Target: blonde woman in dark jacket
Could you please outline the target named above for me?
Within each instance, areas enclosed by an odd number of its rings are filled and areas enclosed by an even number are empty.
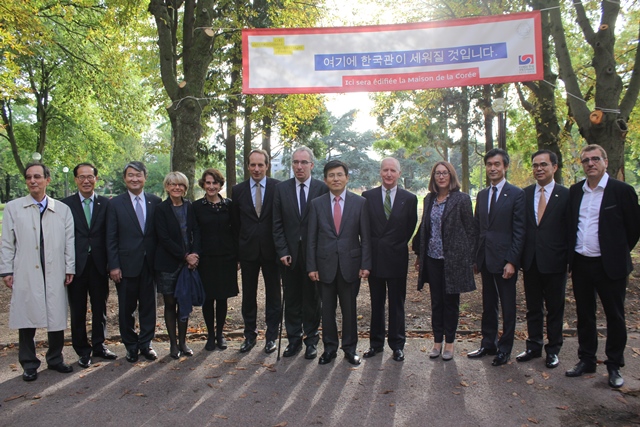
[[[425,283],[429,283],[432,313],[432,325],[434,336],[434,345],[428,356],[433,359],[441,355],[444,360],[451,360],[453,356],[453,344],[455,339],[459,314],[460,293],[476,290],[473,272],[473,250],[477,236],[473,215],[471,200],[468,194],[461,192],[458,177],[453,167],[449,162],[441,161],[435,164],[431,172],[429,187],[429,194],[425,197],[422,221],[418,232],[413,242],[413,248],[417,255],[415,267],[419,273],[418,290],[422,289]]]

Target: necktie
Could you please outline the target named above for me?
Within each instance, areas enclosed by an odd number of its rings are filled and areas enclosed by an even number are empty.
[[[537,216],[538,220],[538,224],[540,223],[546,208],[547,201],[546,200],[544,187],[540,189],[540,194],[538,206],[538,211]]]
[[[143,231],[144,234],[145,226],[145,222],[144,215],[139,195],[135,197],[136,203],[135,210],[138,221],[142,231]]]
[[[259,217],[261,213],[262,203],[261,185],[260,183],[256,183],[255,188],[256,188],[255,195],[255,208],[257,216]]]
[[[497,188],[496,186],[492,186],[492,193],[490,205],[489,214],[491,217],[494,213],[494,208],[496,203],[497,193]]]
[[[41,214],[42,214],[42,213],[44,210],[44,206],[43,204],[39,202],[38,204],[37,202],[37,205]]]
[[[90,226],[91,222],[91,210],[90,208],[91,198],[87,198],[83,200],[83,205],[84,215],[87,222],[87,225]]]
[[[304,213],[306,206],[306,197],[304,189],[305,189],[305,184],[301,182],[300,187],[299,199],[300,201],[300,215],[302,216]]]
[[[333,216],[335,228],[337,233],[339,233],[340,229],[342,212],[340,206],[339,202],[342,198],[340,196],[336,196],[334,200],[335,200],[334,208],[333,212]]]
[[[384,210],[386,218],[389,219],[392,209],[390,193],[392,191],[389,189],[387,189],[385,198],[384,203]]]

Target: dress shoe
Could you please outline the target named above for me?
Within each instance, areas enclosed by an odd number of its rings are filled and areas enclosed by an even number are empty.
[[[486,355],[496,355],[497,353],[497,349],[488,349],[484,347],[480,347],[479,349],[468,353],[467,356],[469,358],[480,358]]]
[[[372,347],[363,353],[363,357],[366,358],[370,358],[374,356],[379,353],[383,352],[383,348],[374,348]]]
[[[206,343],[204,348],[208,351],[212,351],[215,350],[216,346],[216,338],[209,336]]]
[[[328,352],[324,351],[319,360],[319,365],[324,365],[329,363],[334,359],[338,356],[337,355],[336,351]]]
[[[93,357],[96,357],[109,360],[113,360],[117,359],[117,355],[113,352],[106,348],[102,348],[104,349],[96,351],[94,349],[93,353]]]
[[[240,353],[245,353],[250,351],[256,344],[256,340],[254,338],[253,340],[249,339],[245,339],[240,348]]]
[[[305,354],[305,359],[310,360],[315,359],[317,356],[317,348],[315,344],[311,344],[306,347]]]
[[[127,349],[126,356],[126,360],[131,363],[134,363],[138,361],[138,350],[131,350]]]
[[[85,356],[81,356],[78,361],[78,365],[83,368],[88,368],[90,367],[92,362],[91,357],[92,356],[87,355]]]
[[[510,357],[510,354],[505,352],[499,351],[496,355],[492,362],[492,366],[500,366],[505,364],[509,361]]]
[[[566,371],[565,374],[568,377],[578,377],[586,373],[596,373],[596,366],[587,363],[581,360],[571,369]]]
[[[557,354],[547,354],[545,364],[547,368],[551,369],[556,368],[559,364],[559,359]]]
[[[154,349],[150,347],[142,349],[140,349],[140,354],[142,354],[147,360],[152,361],[157,360],[158,356]]]
[[[217,343],[217,347],[222,350],[224,350],[228,348],[228,346],[225,337],[222,335],[218,335],[216,338]]]
[[[361,358],[355,353],[345,353],[345,360],[346,358],[348,362],[353,365],[359,365],[361,362]]]
[[[183,355],[189,357],[193,356],[194,353],[192,349],[187,346],[186,343],[184,343],[179,346],[181,355]]]
[[[619,369],[612,367],[607,367],[609,376],[608,383],[610,387],[615,388],[619,388],[623,386],[624,382],[624,380],[621,375]]]
[[[405,360],[405,356],[403,350],[401,349],[397,349],[393,351],[393,360],[398,361],[403,361]]]
[[[440,356],[442,349],[442,345],[441,342],[439,346],[434,345],[429,353],[429,357],[430,359],[434,359]]]
[[[48,369],[58,371],[56,372],[63,373],[69,373],[73,372],[73,367],[70,365],[63,362],[60,363],[55,365],[48,365]]]
[[[266,354],[270,354],[274,352],[277,348],[275,341],[267,341],[265,345],[265,346],[264,350]]]
[[[446,344],[443,350],[442,354],[442,358],[444,361],[448,361],[453,359],[454,353],[454,347],[453,343],[449,344]]]
[[[302,348],[302,344],[299,342],[297,343],[289,344],[285,349],[283,355],[283,357],[290,357],[294,356],[299,352],[300,352]]]
[[[539,351],[535,351],[528,349],[521,353],[516,356],[516,360],[519,362],[526,362],[532,360],[532,359],[541,357],[541,352]]]
[[[25,369],[22,375],[22,379],[27,382],[34,381],[36,380],[38,376],[37,369],[29,368],[31,369]]]

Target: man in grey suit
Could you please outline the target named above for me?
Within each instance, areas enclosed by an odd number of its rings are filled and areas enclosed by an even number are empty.
[[[277,254],[281,263],[281,274],[284,290],[285,325],[289,343],[284,352],[283,357],[292,357],[302,349],[303,336],[306,347],[305,359],[314,359],[317,355],[317,347],[321,314],[320,299],[316,283],[311,281],[306,272],[306,255],[307,228],[310,201],[329,191],[324,182],[311,178],[311,172],[314,166],[314,154],[307,146],[296,148],[292,155],[292,167],[295,177],[276,185],[273,212],[273,234]]]
[[[312,281],[319,282],[322,305],[322,316],[324,352],[318,361],[320,365],[328,364],[336,357],[339,343],[336,319],[337,298],[340,302],[342,317],[342,348],[349,363],[356,365],[360,364],[360,357],[356,354],[357,334],[356,300],[362,278],[368,278],[371,267],[370,233],[366,199],[346,190],[349,178],[347,165],[338,160],[331,160],[324,167],[325,182],[331,192],[312,200],[308,228],[307,259],[307,271]]]
[[[476,201],[475,221],[479,234],[476,250],[476,271],[481,272],[482,280],[483,310],[481,327],[482,333],[482,343],[478,350],[468,353],[468,358],[479,358],[488,355],[496,355],[491,365],[498,366],[508,363],[513,345],[516,319],[516,290],[517,272],[524,246],[526,213],[525,208],[525,199],[523,190],[508,183],[505,177],[509,164],[509,156],[503,149],[493,149],[485,154],[484,161],[491,186],[479,192]],[[499,306],[501,306],[503,318],[503,333],[498,341],[498,318]]]
[[[123,171],[127,192],[112,199],[107,210],[107,256],[111,279],[116,283],[119,307],[119,326],[122,341],[126,348],[126,360],[131,363],[137,362],[139,352],[148,360],[157,360],[157,355],[151,346],[151,341],[154,337],[156,320],[156,293],[153,277],[153,268],[157,242],[154,224],[154,215],[157,205],[161,203],[161,198],[143,191],[147,175],[146,166],[140,162],[134,161],[127,164]],[[140,333],[136,333],[134,313],[138,310]]]

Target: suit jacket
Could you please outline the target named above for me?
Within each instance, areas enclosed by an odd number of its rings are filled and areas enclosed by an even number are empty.
[[[311,204],[309,203],[317,197],[330,191],[325,183],[316,179],[311,179],[309,186],[306,207],[304,213],[300,214],[298,203],[298,196],[299,190],[296,179],[292,178],[277,185],[275,189],[275,196],[273,210],[273,237],[278,258],[290,255],[292,261],[291,265],[295,266],[299,256],[301,256],[304,263],[306,249],[308,222],[308,218]],[[302,242],[301,246],[303,253],[299,255],[298,248],[300,240]],[[307,265],[303,264],[303,270]]]
[[[105,197],[95,194],[91,219],[91,225],[87,224],[84,212],[84,208],[80,200],[78,192],[60,201],[69,206],[74,219],[75,241],[76,267],[76,276],[80,276],[84,270],[87,262],[90,246],[93,261],[98,271],[108,274],[107,265],[106,240],[106,222],[109,200]]]
[[[367,198],[367,209],[369,216],[371,234],[372,262],[371,276],[385,278],[406,278],[408,271],[408,243],[413,235],[417,222],[417,196],[403,189],[397,188],[392,210],[388,220],[384,211],[382,187],[377,187],[362,193],[362,197]]]
[[[331,193],[327,193],[311,201],[311,207],[308,226],[307,257],[307,272],[318,271],[321,282],[330,283],[334,281],[339,267],[344,280],[348,282],[355,282],[359,280],[359,270],[372,270],[369,218],[366,207],[367,200],[347,190],[345,198],[339,234],[336,230],[333,219],[331,204]]]
[[[199,253],[200,235],[191,202],[184,200],[183,202],[187,210],[187,235],[189,242],[186,247],[178,219],[173,210],[171,198],[168,198],[157,206],[155,213],[155,229],[158,243],[155,258],[155,262],[154,266],[155,270],[168,273],[176,271],[185,261],[185,256],[190,253]]]
[[[640,236],[640,208],[638,204],[638,198],[634,188],[627,184],[609,177],[607,184],[605,188],[599,213],[598,234],[603,267],[608,277],[613,280],[625,278],[633,269],[630,252],[635,246]],[[572,267],[577,235],[580,206],[584,192],[582,188],[584,180],[570,186],[571,227],[569,249],[569,263]]]
[[[550,197],[539,225],[537,223],[537,219],[534,209],[534,199],[539,198],[540,194],[535,192],[536,184],[524,188],[526,204],[526,233],[522,264],[523,270],[528,271],[533,265],[534,258],[539,272],[545,274],[564,273],[567,269],[569,240],[569,189],[556,183]]]
[[[160,198],[145,191],[146,209],[145,230],[141,230],[129,193],[126,192],[110,200],[107,212],[107,254],[109,270],[120,268],[123,277],[135,277],[140,276],[145,258],[149,267],[153,268],[157,243],[154,216],[156,208],[161,202]]]
[[[239,260],[254,261],[261,257],[265,259],[276,259],[276,252],[273,237],[273,202],[275,194],[275,187],[281,181],[267,177],[260,217],[256,214],[251,193],[251,185],[254,181],[250,178],[232,188],[233,200],[232,209],[234,225],[239,232],[238,249]]]
[[[478,269],[484,268],[492,274],[502,274],[504,266],[508,262],[514,265],[517,271],[520,265],[524,244],[526,215],[524,194],[523,190],[506,182],[494,206],[495,211],[489,218],[488,192],[491,191],[490,187],[484,189],[479,192],[476,199],[475,220],[479,235],[476,250],[476,262]]]

